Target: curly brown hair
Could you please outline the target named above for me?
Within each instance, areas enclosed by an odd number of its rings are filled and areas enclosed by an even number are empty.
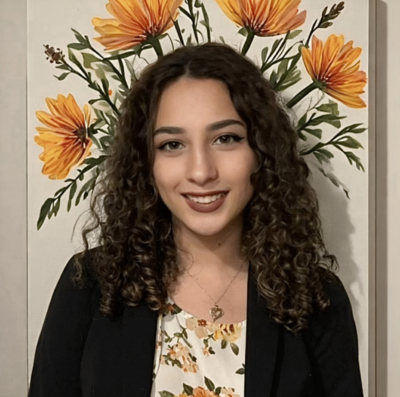
[[[330,303],[324,292],[322,280],[329,278],[336,265],[335,257],[327,253],[322,239],[316,194],[308,181],[309,169],[298,150],[298,137],[287,114],[269,83],[254,64],[224,44],[208,43],[203,45],[182,47],[159,59],[143,71],[139,79],[134,82],[121,108],[121,115],[112,148],[99,189],[91,199],[91,219],[82,232],[85,248],[80,258],[85,257],[89,249],[90,235],[96,230],[98,248],[92,266],[101,290],[101,311],[107,315],[114,316],[120,301],[133,307],[144,300],[152,310],[161,310],[167,298],[167,291],[176,281],[181,271],[177,261],[177,254],[172,232],[171,213],[159,197],[152,173],[154,153],[152,135],[160,96],[165,88],[182,77],[220,80],[228,87],[233,105],[246,124],[249,143],[258,160],[258,168],[252,176],[254,194],[246,209],[242,238],[242,249],[250,263],[251,272],[256,278],[259,293],[264,297],[274,320],[296,333],[307,327],[310,316],[316,310],[324,310]],[[76,281],[84,281],[84,268],[79,260]]]

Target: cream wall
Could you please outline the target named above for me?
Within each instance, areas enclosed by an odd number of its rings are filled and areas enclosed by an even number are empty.
[[[59,273],[67,258],[74,250],[74,245],[67,242],[73,228],[65,216],[47,225],[48,229],[35,242],[31,249],[36,249],[38,243],[43,248],[42,259],[53,265],[50,269],[40,265],[40,255],[36,261],[35,275],[40,282],[30,279],[30,290],[44,287],[47,292],[42,292],[39,298],[30,300],[29,327],[26,320],[27,313],[26,288],[27,266],[26,255],[26,209],[25,134],[25,114],[26,92],[24,71],[25,59],[25,23],[26,3],[20,0],[16,0],[1,9],[0,20],[3,55],[0,61],[1,73],[5,77],[1,87],[2,103],[0,110],[3,124],[0,151],[0,185],[2,189],[0,205],[0,276],[0,316],[2,323],[0,330],[0,396],[11,397],[26,394],[27,380],[27,333],[30,332],[29,355],[31,359],[45,310],[45,306]],[[400,216],[397,204],[400,199],[399,185],[397,173],[400,168],[400,161],[396,151],[400,140],[397,128],[397,119],[400,85],[396,78],[400,60],[398,40],[400,29],[397,18],[400,13],[400,3],[394,0],[378,1],[378,15],[377,132],[377,202],[378,206],[377,229],[378,233],[377,246],[377,278],[378,296],[377,319],[378,397],[397,397],[400,389],[400,344],[397,339],[400,334],[400,315],[397,307],[400,296],[400,289],[396,286],[400,276],[395,252],[399,239],[398,227]],[[342,271],[342,276],[351,296],[361,338],[363,377],[367,380],[368,346],[368,337],[374,330],[368,328],[365,302],[367,295],[365,288],[372,279],[365,272],[367,253],[362,251],[362,242],[356,247],[343,240],[335,230],[335,210],[344,205],[363,228],[354,230],[354,221],[346,225],[347,235],[361,234],[366,239],[368,224],[364,208],[360,208],[356,191],[351,202],[339,200],[334,208],[323,207],[323,215],[325,219],[325,233],[333,249],[346,245],[351,261],[355,265],[356,273]],[[57,38],[57,25],[52,24],[51,38]],[[83,3],[81,8],[99,8],[90,1],[90,5]],[[366,196],[365,184],[361,183],[360,195]],[[36,213],[31,213],[29,221],[30,225],[36,220]],[[44,86],[42,98],[52,95]],[[330,189],[322,191],[327,195],[338,193]],[[28,145],[31,145],[32,129],[28,133]],[[55,13],[60,3],[54,0],[53,7]],[[62,13],[64,20],[70,17],[67,10]],[[65,243],[53,246],[57,238]],[[44,186],[32,186],[39,192]],[[67,26],[78,26],[75,20]],[[64,45],[60,41],[49,44]],[[346,261],[344,250],[342,262]],[[361,278],[361,284],[354,281]]]

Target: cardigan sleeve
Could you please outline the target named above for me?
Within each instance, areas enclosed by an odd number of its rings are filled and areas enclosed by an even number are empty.
[[[82,288],[75,286],[72,280],[74,272],[74,256],[66,266],[59,280],[52,297],[45,319],[37,345],[28,397],[80,397],[80,363],[87,334],[91,324],[92,316],[92,305],[94,294],[93,282]]]
[[[335,276],[333,281],[325,283],[325,290],[330,300],[330,306],[325,310],[314,315],[305,334],[305,339],[313,369],[314,384],[318,392],[318,397],[362,397],[363,395],[358,357],[358,339],[350,302],[347,294],[340,280]]]

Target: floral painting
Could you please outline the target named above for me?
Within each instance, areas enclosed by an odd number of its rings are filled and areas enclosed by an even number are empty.
[[[108,17],[92,16],[90,31],[78,31],[72,25],[70,44],[60,49],[49,34],[44,44],[43,67],[48,69],[49,80],[54,75],[60,82],[60,90],[56,98],[43,97],[43,106],[36,110],[37,123],[35,141],[42,149],[40,156],[43,177],[64,182],[38,209],[37,228],[41,228],[46,220],[57,216],[59,211],[68,211],[74,206],[78,206],[91,195],[101,177],[119,115],[119,108],[130,87],[134,84],[143,66],[177,47],[212,41],[225,42],[235,48],[255,62],[276,91],[281,95],[286,105],[294,113],[293,121],[301,143],[299,147],[300,155],[317,160],[319,171],[349,197],[349,190],[329,169],[331,162],[343,162],[363,172],[365,168],[365,156],[359,137],[367,131],[365,120],[347,122],[348,113],[362,109],[367,106],[365,90],[367,82],[366,66],[361,63],[362,48],[336,28],[337,22],[346,17],[346,1],[325,6],[323,1],[313,6],[313,14],[317,8],[318,17],[308,22],[310,11],[301,0],[111,0],[98,3],[99,13],[105,7]],[[63,82],[68,79],[79,81],[88,99],[86,103],[79,101]],[[219,31],[221,24],[230,26],[236,33],[227,37]],[[222,13],[216,18],[214,10],[216,5]]]

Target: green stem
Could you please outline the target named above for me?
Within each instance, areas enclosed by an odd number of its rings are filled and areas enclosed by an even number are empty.
[[[294,106],[304,98],[310,93],[317,88],[318,88],[317,84],[314,82],[312,82],[312,83],[301,91],[293,98],[288,102],[286,106],[289,108],[291,108]]]
[[[90,45],[90,49],[97,55],[101,58],[103,62],[112,68],[114,72],[119,78],[121,83],[127,88],[129,88],[126,81],[124,74],[117,69],[110,60],[108,60],[99,53],[96,49],[91,46]],[[118,59],[120,65],[121,67],[121,59]]]
[[[158,38],[153,36],[148,36],[147,40],[149,44],[153,47],[158,57],[162,57],[164,55],[163,52],[160,42]]]
[[[248,30],[248,32],[245,43],[244,44],[241,53],[243,56],[247,53],[254,39],[255,35],[254,31],[250,29],[246,29]]]

